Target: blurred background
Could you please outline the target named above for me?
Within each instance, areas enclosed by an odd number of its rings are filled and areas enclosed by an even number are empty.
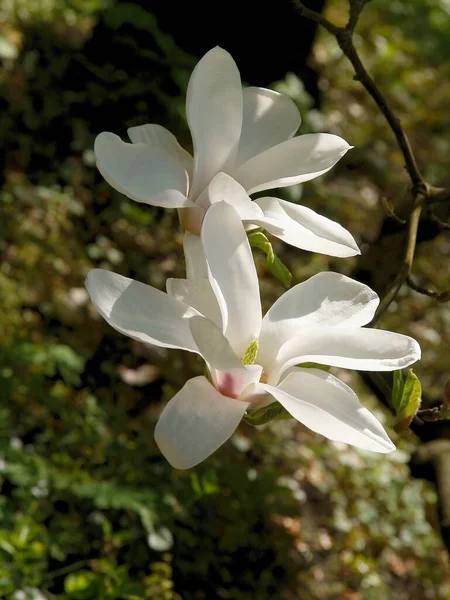
[[[163,289],[167,277],[183,276],[182,239],[176,213],[134,203],[108,187],[96,170],[92,149],[95,136],[106,129],[126,138],[126,127],[153,121],[169,128],[189,150],[191,142],[185,120],[184,99],[188,78],[199,57],[218,43],[233,54],[245,84],[271,87],[293,97],[303,116],[301,132],[333,132],[356,147],[326,176],[281,194],[340,222],[353,233],[363,250],[363,258],[340,260],[298,251],[272,241],[298,283],[321,270],[336,270],[368,282],[381,293],[395,269],[403,228],[387,217],[382,199],[394,201],[400,212],[409,184],[394,137],[332,38],[298,16],[290,0],[259,3],[230,0],[222,3],[97,0],[3,0],[0,10],[0,516],[0,597],[10,600],[215,600],[394,600],[450,598],[450,572],[447,553],[440,536],[435,487],[410,475],[409,463],[420,442],[411,434],[395,435],[391,417],[356,373],[334,370],[383,422],[400,449],[391,455],[374,455],[325,440],[288,419],[255,429],[244,424],[218,453],[190,472],[176,472],[164,461],[153,440],[153,428],[162,406],[202,365],[188,354],[145,347],[113,331],[93,310],[83,286],[86,273],[93,267],[107,268]],[[365,7],[355,40],[364,62],[402,119],[426,177],[436,185],[449,184],[450,6],[448,0],[373,0]],[[416,368],[430,406],[441,401],[448,374],[449,314],[445,306],[403,287],[381,326],[417,337],[423,348],[423,360]],[[441,289],[450,288],[448,232],[423,228],[413,272],[421,283]],[[268,272],[263,254],[255,253],[266,308],[284,291],[282,285]],[[309,3],[339,25],[346,22],[346,2]],[[441,218],[449,217],[443,204]]]

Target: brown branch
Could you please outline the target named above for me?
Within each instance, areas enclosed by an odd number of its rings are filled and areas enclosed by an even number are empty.
[[[337,35],[341,28],[337,27],[319,13],[306,7],[303,3],[298,0],[294,0],[294,3],[300,16],[304,16],[304,17],[316,22],[333,35]]]
[[[414,257],[417,238],[417,232],[421,214],[426,196],[420,192],[416,197],[413,208],[408,221],[408,230],[403,262],[392,285],[383,297],[372,321],[370,326],[374,326],[378,322],[398,293],[402,285],[406,281],[410,274]]]
[[[450,202],[450,188],[443,188],[432,186],[431,185],[429,189],[428,200],[428,204],[432,205],[434,204],[445,203]]]
[[[415,192],[426,184],[420,171],[410,144],[400,120],[394,113],[388,102],[379,89],[365,68],[353,44],[352,34],[363,6],[360,6],[358,10],[354,9],[353,17],[351,10],[349,22],[345,28],[337,27],[320,14],[308,8],[299,0],[295,0],[295,4],[300,15],[315,21],[335,37],[340,47],[351,63],[355,72],[355,79],[361,83],[376,103],[383,114],[395,136],[400,149],[404,157],[406,169],[410,177]]]
[[[431,221],[432,221],[438,225],[440,231],[449,231],[450,229],[450,224],[440,219],[434,212],[431,207],[430,207],[428,215]]]
[[[396,139],[405,161],[405,166],[412,184],[412,204],[407,224],[407,235],[402,264],[392,284],[383,298],[371,324],[377,323],[397,295],[402,285],[406,282],[415,290],[441,301],[450,301],[450,292],[435,292],[417,285],[411,277],[411,271],[415,252],[419,222],[424,208],[428,204],[450,201],[450,190],[431,186],[423,178],[407,136],[398,118],[364,66],[354,46],[352,36],[366,0],[349,0],[350,6],[349,18],[346,27],[337,27],[320,14],[305,7],[301,1],[294,0],[300,15],[312,19],[335,37],[340,47],[351,63],[355,72],[355,80],[360,81],[377,105],[387,121]],[[443,419],[448,418],[449,400],[440,407],[423,409],[414,418],[410,428],[420,437],[422,445],[410,465],[413,473],[414,461],[422,470],[421,474],[416,470],[416,476],[425,476],[431,465],[439,497],[440,526],[444,542],[450,552],[450,439],[433,439],[437,436],[449,438],[448,428],[440,429],[448,423]],[[365,381],[385,405],[391,409],[392,382],[385,378],[386,373],[362,373]],[[442,229],[447,229],[446,223],[438,222]]]
[[[361,13],[367,0],[350,0],[349,18],[346,27],[347,31],[353,32],[358,22]]]
[[[450,301],[450,290],[443,291],[441,292],[429,289],[420,285],[415,282],[411,275],[407,276],[406,281],[409,287],[420,294],[425,295],[434,299],[441,303],[445,303]]]

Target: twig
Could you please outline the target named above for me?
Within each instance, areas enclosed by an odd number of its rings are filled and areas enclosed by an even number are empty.
[[[432,209],[430,207],[428,215],[431,221],[432,221],[437,224],[439,228],[441,231],[445,231],[450,230],[450,224],[442,220],[436,215]]]
[[[406,225],[406,220],[402,219],[395,213],[393,204],[390,200],[383,196],[382,200],[382,204],[386,214],[398,224],[402,226]]]
[[[381,301],[380,304],[370,325],[373,326],[378,322],[398,293],[401,287],[410,274],[414,257],[417,238],[417,232],[421,214],[426,196],[420,192],[416,197],[413,208],[408,221],[408,230],[403,262],[393,283]]]
[[[300,15],[314,21],[320,25],[330,33],[336,36],[341,29],[333,24],[319,13],[306,7],[303,3],[298,0],[294,0],[295,5]]]
[[[442,303],[450,301],[450,290],[443,291],[441,292],[432,290],[428,288],[422,286],[416,283],[410,274],[406,279],[406,281],[409,287],[420,294],[428,296]]]
[[[361,13],[367,0],[350,0],[349,19],[345,29],[348,31],[353,32],[358,22]]]
[[[398,117],[394,113],[388,102],[375,83],[365,68],[354,46],[352,36],[365,3],[364,0],[350,0],[350,15],[346,27],[337,27],[320,14],[308,8],[299,0],[294,0],[300,15],[313,20],[323,27],[335,37],[340,47],[351,63],[355,72],[355,80],[360,81],[375,102],[386,119],[396,139],[405,161],[405,166],[412,184],[413,206],[408,221],[408,231],[403,262],[392,284],[380,303],[371,325],[375,325],[395,298],[410,273],[414,257],[417,238],[417,232],[422,210],[433,188],[425,182],[417,164],[411,145]]]
[[[388,122],[395,136],[404,157],[406,169],[412,182],[414,192],[418,192],[420,188],[424,186],[425,182],[417,164],[410,143],[398,117],[394,113],[389,104],[365,68],[353,44],[352,34],[360,15],[363,6],[351,10],[349,21],[346,27],[337,27],[320,14],[308,8],[299,0],[295,0],[295,4],[300,15],[313,20],[323,27],[335,37],[340,47],[351,63],[355,72],[355,80],[360,81],[378,106]],[[355,6],[355,0],[350,4]]]
[[[450,202],[450,188],[443,188],[432,186],[430,186],[429,191],[428,199],[427,203],[431,205],[435,204],[444,203]]]

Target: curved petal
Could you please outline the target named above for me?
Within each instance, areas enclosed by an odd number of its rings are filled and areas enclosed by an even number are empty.
[[[258,357],[258,362],[268,367],[277,354],[282,345],[296,336],[301,337],[303,330],[309,335],[309,330],[316,328],[352,327],[357,328],[369,323],[372,319],[379,302],[377,294],[367,286],[344,275],[332,272],[322,272],[295,286],[283,294],[273,305],[263,318]]]
[[[169,278],[166,283],[167,294],[173,298],[186,304],[196,309],[199,313],[212,321],[221,329],[223,326],[220,308],[215,294],[211,286],[209,279],[197,279],[193,280],[183,279]]]
[[[232,435],[239,424],[248,406],[248,403],[224,396],[217,391],[205,377],[201,376],[189,380],[181,390],[166,405],[155,428],[155,440],[161,451],[172,466],[179,469],[187,469],[193,467],[204,460],[219,448]]]
[[[201,236],[206,258],[210,271],[212,286],[214,281],[219,291],[217,298],[222,311],[223,321],[226,324],[224,334],[239,357],[243,356],[250,343],[259,337],[261,324],[261,307],[258,280],[249,243],[243,226],[238,214],[231,206],[224,202],[219,202],[210,207],[207,212],[203,224]]]
[[[331,440],[342,442],[367,450],[383,453],[395,451],[395,446],[387,435],[384,429],[375,416],[362,406],[353,390],[331,374],[315,369],[295,369],[276,389],[271,386],[264,386],[284,407],[293,417],[313,431],[322,435]]]
[[[351,147],[340,137],[335,135],[322,133],[323,134],[305,134],[282,143],[250,159],[232,172],[233,177],[242,184],[249,194],[272,188],[289,186],[311,180],[329,171]]]
[[[188,321],[190,317],[199,314],[196,310],[156,289],[144,284],[103,269],[95,269],[89,272],[86,281],[86,287],[93,303],[106,321],[118,331],[132,338],[142,342],[168,348],[176,348],[199,353],[191,334]]]
[[[186,105],[188,123],[193,138],[194,154],[194,174],[190,197],[195,198],[219,171],[227,171],[234,162],[241,132],[242,118],[242,91],[239,71],[230,54],[217,46],[208,52],[195,67],[188,85]]]
[[[416,340],[404,335],[376,329],[334,327],[328,328],[305,330],[282,346],[276,359],[279,371],[276,377],[274,371],[269,374],[269,383],[278,378],[279,374],[295,364],[307,362],[316,362],[321,364],[357,370],[374,371],[391,371],[404,368],[419,360],[421,355],[420,347]]]
[[[259,205],[268,219],[265,229],[283,241],[295,247],[310,251],[343,258],[358,255],[360,251],[352,235],[338,223],[318,214],[309,208],[274,198],[267,197],[254,200]],[[282,234],[278,233],[277,228],[273,228],[273,224],[283,227]]]
[[[172,158],[147,144],[132,144],[123,142],[116,134],[105,132],[97,136],[94,147],[97,167],[107,182],[118,191],[136,201],[156,206],[168,208],[175,208],[194,205],[186,198],[188,187],[188,176],[184,168]]]
[[[254,87],[248,87],[243,90],[243,112],[242,129],[236,161],[236,165],[240,165],[256,155],[293,137],[300,126],[301,118],[298,110],[295,104],[289,97],[269,89]]]
[[[250,198],[242,186],[230,176],[224,173],[220,173],[215,176],[206,189],[197,200],[195,204],[207,208],[214,204],[223,201],[232,206],[237,212],[242,220],[257,220],[263,218],[264,214],[261,208],[253,201]]]
[[[132,127],[127,130],[128,135],[134,144],[142,143],[147,144],[157,149],[161,152],[166,154],[182,165],[191,178],[192,173],[193,159],[189,153],[181,147],[176,138],[169,130],[157,124],[144,124],[144,125]]]

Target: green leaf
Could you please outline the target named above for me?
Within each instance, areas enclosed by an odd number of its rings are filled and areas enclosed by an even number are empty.
[[[422,389],[420,381],[414,373],[411,368],[402,387],[400,378],[394,379],[394,387],[392,399],[393,405],[396,412],[396,419],[394,427],[396,431],[402,431],[408,428],[414,416],[417,412],[420,406]],[[399,391],[401,385],[401,395]]]
[[[287,418],[291,417],[290,413],[278,402],[274,402],[267,406],[253,412],[245,414],[243,420],[248,424],[254,426],[259,426],[267,423],[271,421],[276,418]]]
[[[393,381],[392,400],[391,398],[393,408],[394,408],[397,415],[401,404],[402,395],[404,386],[404,379],[402,370],[397,370],[399,371],[394,371],[393,376]]]
[[[286,287],[290,287],[292,279],[292,276],[290,272],[284,264],[273,251],[272,245],[266,236],[260,231],[253,231],[248,234],[249,243],[251,247],[261,249],[266,255],[266,263],[271,273],[281,281]]]
[[[87,600],[91,598],[98,597],[96,592],[100,591],[100,579],[92,572],[84,570],[79,571],[79,572],[68,575],[65,579],[64,584],[64,588],[69,597],[75,600]]]

